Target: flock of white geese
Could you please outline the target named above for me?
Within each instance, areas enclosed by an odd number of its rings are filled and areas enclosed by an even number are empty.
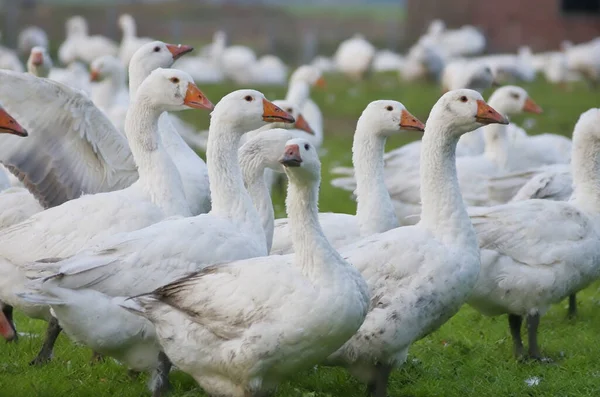
[[[321,168],[318,152],[323,140],[323,120],[319,108],[310,98],[310,87],[323,83],[320,67],[304,65],[292,74],[286,99],[270,101],[259,91],[244,88],[227,94],[214,106],[187,72],[170,67],[193,48],[135,37],[131,30],[120,50],[120,59],[109,54],[93,59],[79,53],[111,44],[99,37],[88,39],[81,17],[68,22],[68,36],[58,55],[90,63],[91,69],[55,69],[46,50],[36,44],[29,51],[28,72],[0,70],[0,160],[5,167],[0,195],[0,333],[8,340],[18,339],[12,308],[32,318],[48,321],[46,340],[34,364],[46,364],[61,330],[75,341],[91,348],[96,354],[113,357],[131,370],[152,372],[150,388],[155,397],[166,392],[171,365],[189,374],[213,397],[256,397],[268,395],[287,377],[318,364],[344,367],[364,383],[372,397],[386,397],[390,372],[404,363],[411,344],[439,328],[466,302],[487,316],[507,314],[516,356],[543,359],[536,337],[540,318],[554,303],[573,295],[600,277],[600,108],[584,111],[575,125],[572,140],[551,134],[531,137],[508,121],[507,115],[543,112],[523,88],[509,85],[498,88],[486,103],[479,92],[468,88],[451,89],[438,99],[424,125],[398,101],[380,100],[368,104],[357,121],[352,152],[353,168],[333,183],[354,192],[358,203],[356,215],[317,212]],[[211,111],[205,163],[181,138],[183,124],[170,113],[191,108]],[[274,178],[283,173],[288,177],[287,219],[275,219],[269,188]],[[411,130],[423,131],[423,139],[384,154],[386,138]],[[520,330],[525,317],[529,344],[525,351]],[[84,87],[90,79],[101,82],[88,94]]]

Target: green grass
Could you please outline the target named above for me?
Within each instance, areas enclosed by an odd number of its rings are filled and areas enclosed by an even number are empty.
[[[473,396],[597,396],[600,389],[600,359],[598,353],[600,322],[600,282],[579,294],[580,314],[576,320],[565,320],[566,305],[556,305],[543,317],[540,329],[540,341],[543,351],[555,361],[551,364],[519,363],[513,361],[506,317],[489,318],[481,316],[471,308],[465,307],[438,331],[413,345],[406,365],[393,373],[390,385],[390,395],[462,397]],[[146,376],[131,379],[122,367],[111,360],[89,366],[90,350],[73,345],[66,337],[59,338],[53,362],[44,368],[31,368],[27,364],[41,346],[44,324],[17,315],[19,331],[31,334],[22,337],[18,344],[0,344],[0,396],[22,397],[149,396],[145,388]],[[322,211],[355,212],[355,206],[348,193],[330,187],[329,169],[335,165],[350,165],[352,137],[356,120],[366,105],[374,99],[398,99],[416,116],[425,121],[431,107],[439,97],[439,89],[433,85],[400,85],[394,75],[376,76],[372,81],[356,85],[334,77],[328,78],[328,90],[316,90],[313,96],[320,105],[326,121],[325,153],[322,157],[323,173],[320,206]],[[564,92],[541,81],[526,87],[532,98],[544,108],[545,113],[539,116],[514,118],[520,124],[527,119],[536,120],[529,133],[554,132],[569,135],[580,112],[598,105],[598,93],[577,85],[572,92]],[[364,395],[364,387],[340,369],[320,368],[301,373],[280,387],[277,397],[356,397]],[[172,373],[174,388],[173,397],[204,396],[195,382],[187,375],[177,371]],[[227,85],[201,87],[214,103],[236,87]],[[198,111],[187,111],[184,117],[202,129],[208,126],[208,114]],[[398,146],[419,136],[415,133],[391,140],[387,148]],[[263,88],[268,98],[283,97],[284,89]],[[282,197],[276,197],[277,215],[282,215]],[[537,386],[528,386],[525,381],[534,377],[540,378]]]

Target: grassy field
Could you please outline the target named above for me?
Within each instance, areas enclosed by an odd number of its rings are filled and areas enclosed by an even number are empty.
[[[600,360],[598,352],[600,327],[600,284],[596,283],[579,295],[580,313],[576,320],[566,320],[566,305],[556,305],[543,319],[540,328],[540,343],[545,354],[552,358],[553,363],[515,362],[511,356],[512,346],[505,317],[484,318],[467,306],[437,332],[413,345],[406,365],[392,374],[389,396],[435,396],[454,397],[477,396],[598,396],[600,392]],[[45,367],[35,368],[26,365],[40,347],[45,324],[17,316],[17,325],[23,334],[18,344],[0,344],[0,396],[12,397],[149,396],[145,388],[146,376],[131,379],[123,368],[111,359],[93,366],[89,364],[90,350],[73,345],[66,337],[59,338],[53,362]],[[320,199],[321,211],[354,212],[355,206],[348,193],[330,187],[329,169],[334,165],[350,165],[352,138],[356,120],[365,106],[374,99],[399,99],[416,116],[425,121],[431,107],[439,97],[439,89],[432,85],[400,85],[394,75],[384,75],[354,86],[340,78],[329,78],[327,90],[317,90],[313,96],[320,105],[326,120],[325,153],[323,157],[323,180]],[[567,93],[541,82],[526,86],[531,96],[546,110],[542,116],[514,118],[517,123],[528,126],[529,133],[552,132],[570,135],[574,124],[582,111],[599,105],[600,94],[579,85]],[[282,385],[277,393],[277,397],[356,397],[365,395],[363,386],[340,369],[320,368],[301,373]],[[195,382],[185,374],[174,370],[172,377],[174,397],[205,396]],[[215,103],[235,86],[201,86],[209,98]],[[187,111],[184,117],[202,129],[208,125],[208,115],[197,111]],[[417,133],[389,141],[388,149],[418,138]],[[284,89],[265,88],[263,92],[271,99],[283,97]],[[282,215],[282,197],[275,197],[278,215]]]

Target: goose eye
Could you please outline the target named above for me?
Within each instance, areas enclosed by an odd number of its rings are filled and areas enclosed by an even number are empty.
[[[308,150],[310,149],[310,145],[309,144],[305,144],[304,146],[305,150],[309,151]]]
[[[155,52],[159,52],[160,51],[160,47],[159,46],[155,46],[157,47],[154,47],[153,51]]]
[[[292,113],[293,111],[293,109],[292,108],[288,108],[285,110],[289,113]]]
[[[249,102],[253,101],[253,97],[249,95],[246,95],[244,99],[248,102]]]
[[[461,102],[467,102],[468,100],[469,99],[465,96],[461,96],[460,99]]]
[[[515,93],[511,93],[511,97],[514,99],[518,100],[519,98],[519,94]]]
[[[170,80],[171,82],[175,84],[179,83],[180,80],[176,77],[172,77]]]
[[[391,106],[387,106],[386,109],[388,111],[392,111],[393,109],[393,107]]]

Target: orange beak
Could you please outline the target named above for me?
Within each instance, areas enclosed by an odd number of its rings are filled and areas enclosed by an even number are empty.
[[[294,117],[277,106],[271,102],[263,98],[263,121],[270,122],[275,122],[294,123],[295,121]]]
[[[5,340],[10,341],[14,340],[17,336],[12,324],[11,323],[6,316],[1,310],[0,312],[0,334]]]
[[[485,125],[490,124],[496,123],[501,124],[508,124],[509,122],[507,118],[499,113],[494,109],[488,105],[485,101],[481,100],[477,100],[477,114],[475,118],[477,122]]]
[[[541,114],[543,112],[542,108],[538,105],[529,97],[528,97],[525,102],[524,106],[523,107],[523,111],[526,112],[537,114]]]
[[[32,64],[36,66],[39,66],[43,64],[43,56],[41,52],[35,52],[31,54],[32,56]]]
[[[326,88],[326,81],[323,77],[319,77],[319,79],[315,82],[315,86],[319,87],[320,88]]]
[[[204,109],[213,110],[214,106],[211,102],[202,92],[196,85],[192,83],[188,83],[185,99],[184,97],[184,104],[191,108],[200,109]]]
[[[166,44],[167,49],[171,52],[172,55],[174,60],[176,60],[185,54],[190,53],[193,49],[193,47],[186,45],[182,45]]]
[[[91,69],[90,74],[90,81],[95,82],[96,82],[100,80],[100,72],[96,69]]]
[[[298,116],[295,123],[296,128],[304,131],[308,133],[308,134],[315,135],[315,133],[310,126],[306,120],[302,115],[303,114],[298,114]]]
[[[286,145],[284,154],[279,161],[281,164],[287,167],[298,167],[302,164],[302,159],[300,153],[299,146],[296,144]]]
[[[13,118],[3,109],[0,108],[0,133],[7,133],[12,134],[23,137],[27,137],[28,135],[27,131]]]
[[[403,110],[401,115],[400,126],[402,129],[409,130],[414,130],[423,132],[425,127],[423,123],[407,111],[407,110]]]

